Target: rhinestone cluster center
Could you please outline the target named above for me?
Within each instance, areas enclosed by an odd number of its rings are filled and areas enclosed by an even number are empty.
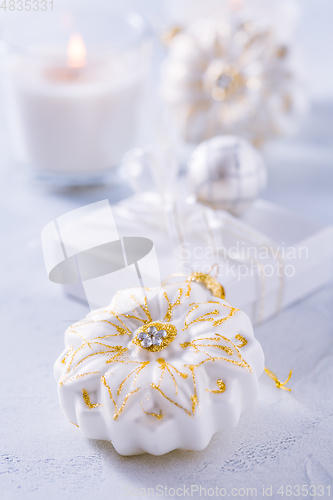
[[[155,326],[152,326],[148,327],[147,332],[142,331],[138,334],[138,338],[141,342],[141,347],[145,348],[149,347],[153,345],[155,346],[159,346],[162,344],[163,338],[167,337],[167,333],[164,329],[158,330]]]
[[[177,330],[175,326],[169,322],[163,322],[155,321],[144,325],[138,329],[137,333],[132,342],[138,345],[142,348],[151,352],[156,352],[160,351],[168,346],[175,338],[177,334]]]

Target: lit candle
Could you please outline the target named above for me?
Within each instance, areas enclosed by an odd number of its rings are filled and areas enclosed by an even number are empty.
[[[10,92],[10,112],[14,143],[13,145],[15,162],[31,165],[40,174],[50,174],[58,178],[72,178],[69,183],[80,184],[82,180],[104,173],[119,164],[123,155],[134,144],[138,106],[142,94],[143,72],[139,70],[138,55],[132,50],[96,50],[87,53],[83,38],[77,33],[73,33],[69,40],[66,56],[51,48],[43,48],[42,58],[37,50],[33,57],[16,53],[8,57],[6,68],[8,88]]]

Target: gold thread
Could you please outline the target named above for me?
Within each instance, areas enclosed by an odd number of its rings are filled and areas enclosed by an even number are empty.
[[[264,370],[267,375],[274,381],[277,388],[279,389],[286,390],[291,392],[293,390],[285,386],[289,381],[291,378],[292,374],[292,370],[290,370],[289,375],[285,382],[281,382],[277,377],[272,371],[265,367]]]
[[[219,388],[219,390],[214,390],[206,389],[206,391],[212,393],[216,394],[220,394],[224,392],[226,389],[225,383],[221,380],[223,379],[218,379],[216,383]]]
[[[87,390],[86,389],[82,389],[82,391],[83,399],[85,403],[89,409],[92,409],[103,406],[102,404],[93,404],[91,403],[89,394]]]

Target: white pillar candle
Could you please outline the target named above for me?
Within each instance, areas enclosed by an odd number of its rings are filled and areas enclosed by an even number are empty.
[[[87,54],[83,39],[77,34],[71,37],[67,50],[67,59],[55,49],[42,48],[43,54],[12,53],[7,58],[5,65],[5,72],[7,84],[10,124],[13,140],[14,163],[27,164],[40,173],[77,175],[82,174],[81,178],[105,172],[119,164],[124,153],[133,146],[137,123],[138,108],[142,96],[143,72],[139,70],[139,51],[132,47],[114,50],[105,47],[100,50],[95,49]]]

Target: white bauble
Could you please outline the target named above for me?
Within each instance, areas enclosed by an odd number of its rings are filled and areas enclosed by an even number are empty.
[[[242,414],[255,409],[258,403],[258,378],[265,368],[262,347],[254,337],[252,325],[246,314],[230,305],[224,298],[222,286],[209,275],[193,272],[186,280],[157,289],[146,289],[146,303],[142,299],[142,289],[129,289],[118,292],[108,307],[91,313],[88,317],[68,328],[65,335],[65,350],[55,363],[55,375],[57,379],[60,403],[68,420],[79,427],[87,438],[109,440],[121,455],[131,455],[146,452],[159,456],[174,449],[200,450],[206,447],[215,432],[229,429],[237,424]],[[119,313],[126,309],[128,314]]]
[[[235,215],[241,214],[255,200],[266,185],[267,179],[266,168],[261,155],[248,141],[236,136],[217,136],[200,144],[193,152],[188,163],[188,177],[197,200],[214,208],[226,210]]]
[[[307,98],[304,86],[304,79],[299,56],[291,39],[292,25],[291,18],[295,17],[294,8],[288,8],[288,2],[248,2],[249,6],[236,12],[229,9],[225,2],[218,2],[213,9],[212,1],[208,7],[205,1],[200,2],[202,13],[198,11],[194,18],[190,15],[184,29],[174,36],[169,44],[169,52],[162,66],[161,79],[161,93],[172,118],[173,125],[185,142],[196,144],[211,137],[222,134],[237,134],[249,140],[256,145],[261,145],[273,138],[293,133],[307,107]],[[268,3],[280,4],[277,6],[264,6]]]

